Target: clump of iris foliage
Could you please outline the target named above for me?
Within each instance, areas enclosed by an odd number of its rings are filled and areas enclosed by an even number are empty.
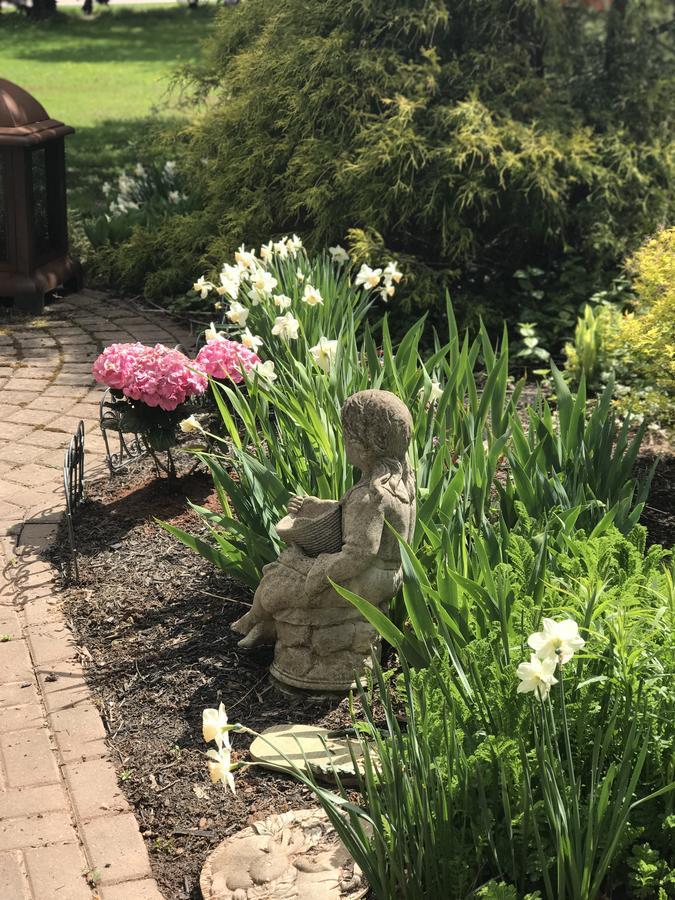
[[[184,95],[206,103],[187,129],[167,135],[168,153],[180,155],[198,200],[190,211],[136,232],[109,260],[108,277],[156,298],[183,294],[185,271],[206,269],[232,251],[241,238],[253,243],[296,231],[312,251],[349,237],[353,251],[365,257],[395,255],[413,275],[403,296],[422,305],[435,304],[450,284],[462,321],[477,314],[528,321],[555,331],[564,307],[573,310],[606,282],[607,275],[654,226],[672,216],[674,65],[672,49],[673,9],[668,0],[599,4],[576,0],[302,0],[249,0],[220,12],[206,40],[203,61],[186,70],[180,84]],[[533,289],[523,297],[521,273],[537,273]]]
[[[365,601],[341,589],[397,650],[398,673],[374,672],[372,689],[361,689],[354,717],[365,757],[358,803],[340,787],[333,791],[307,780],[380,900],[468,898],[574,900],[610,897],[671,898],[675,887],[674,733],[675,709],[675,584],[670,553],[657,545],[647,549],[639,518],[650,482],[631,476],[644,428],[616,422],[611,409],[612,382],[591,406],[582,380],[575,395],[553,367],[553,395],[522,402],[522,384],[510,380],[508,338],[493,344],[482,327],[474,337],[459,332],[448,300],[446,333],[430,335],[431,350],[422,352],[423,318],[395,346],[386,317],[377,327],[368,324],[363,300],[328,255],[310,259],[301,252],[293,260],[273,258],[266,265],[298,326],[284,337],[269,326],[278,316],[272,295],[249,302],[239,294],[238,324],[265,338],[257,353],[275,370],[246,376],[247,391],[215,385],[222,421],[219,450],[194,450],[211,471],[222,508],[218,513],[195,506],[204,526],[198,536],[164,525],[179,539],[252,588],[281,547],[274,528],[292,493],[339,498],[355,478],[345,463],[339,417],[342,402],[351,392],[371,386],[392,390],[410,406],[415,424],[411,451],[419,486],[417,529],[410,544],[401,543],[405,583],[388,619]],[[526,642],[545,618],[575,621],[585,643],[542,694],[517,694],[517,668],[531,656]],[[321,286],[323,305],[302,303],[296,269]],[[336,342],[328,364],[311,351],[320,337]],[[405,708],[407,727],[400,725],[400,704]]]

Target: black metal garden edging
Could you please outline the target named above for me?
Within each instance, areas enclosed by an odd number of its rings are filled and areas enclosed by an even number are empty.
[[[63,472],[64,488],[66,503],[66,520],[72,561],[75,579],[79,581],[79,574],[73,524],[73,513],[84,500],[85,492],[84,468],[85,462],[84,456],[85,436],[84,423],[81,419],[65,453]]]

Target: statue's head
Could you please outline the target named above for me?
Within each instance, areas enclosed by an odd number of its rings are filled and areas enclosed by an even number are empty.
[[[365,469],[384,459],[404,460],[412,436],[412,417],[406,405],[393,393],[382,390],[371,389],[355,393],[347,398],[342,408],[342,420],[346,452],[350,463],[360,469]]]

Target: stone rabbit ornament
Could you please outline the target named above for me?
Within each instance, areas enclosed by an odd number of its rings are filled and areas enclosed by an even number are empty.
[[[270,673],[283,685],[314,691],[346,691],[371,662],[373,654],[379,653],[379,635],[355,608],[332,588],[331,581],[361,596],[386,613],[390,602],[402,585],[401,551],[394,531],[410,541],[416,524],[415,478],[406,456],[412,434],[412,418],[405,404],[391,392],[368,389],[349,396],[342,407],[342,422],[347,460],[362,473],[359,481],[338,501],[307,497],[291,497],[287,515],[278,525],[278,533],[288,545],[274,562],[265,567],[250,611],[232,625],[234,631],[245,636],[238,642],[243,648],[272,643],[276,650]]]

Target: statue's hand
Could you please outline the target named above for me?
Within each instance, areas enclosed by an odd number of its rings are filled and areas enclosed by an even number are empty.
[[[327,554],[320,554],[316,559],[306,578],[305,585],[305,592],[310,597],[318,595],[329,587],[327,572],[327,565],[331,557]]]
[[[300,511],[304,502],[304,498],[299,496],[293,495],[290,499],[288,505],[288,513],[293,515],[297,515]]]

